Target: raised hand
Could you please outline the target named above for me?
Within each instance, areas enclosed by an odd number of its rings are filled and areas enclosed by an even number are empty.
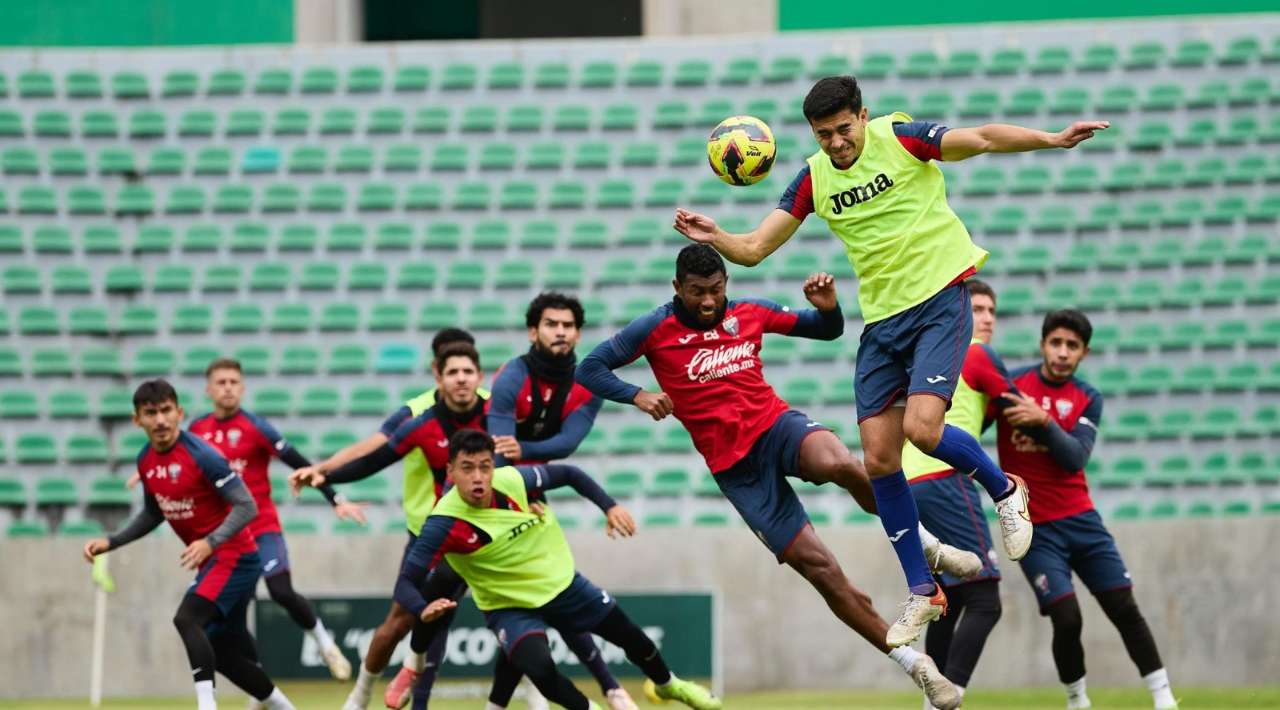
[[[1111,124],[1107,121],[1081,121],[1072,124],[1058,133],[1056,137],[1056,143],[1058,147],[1066,149],[1072,148],[1081,142],[1093,137],[1095,132],[1107,129]]]
[[[192,542],[183,552],[180,557],[180,562],[183,567],[190,570],[196,570],[212,555],[213,549],[206,539],[202,538]]]
[[[693,241],[703,243],[712,243],[715,239],[719,229],[715,221],[707,216],[681,208],[676,208],[673,225],[674,229]]]
[[[288,476],[288,482],[292,495],[296,498],[300,493],[302,488],[306,486],[318,487],[324,485],[326,478],[325,474],[316,466],[307,466],[295,470]]]
[[[820,311],[829,311],[838,307],[837,295],[833,277],[825,272],[821,272],[810,275],[804,282],[803,290],[808,301]]]
[[[518,461],[522,459],[522,450],[520,444],[514,436],[494,436],[495,452],[511,461]]]
[[[364,511],[365,503],[342,502],[333,506],[333,511],[337,518],[341,520],[352,520],[363,526],[367,526],[368,522]]]
[[[87,562],[92,562],[97,555],[102,554],[109,551],[110,546],[107,538],[97,538],[87,541],[83,549],[83,556]]]

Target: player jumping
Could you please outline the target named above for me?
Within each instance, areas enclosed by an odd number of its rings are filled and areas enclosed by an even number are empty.
[[[707,245],[688,245],[677,256],[674,300],[635,321],[591,352],[578,367],[578,380],[596,394],[620,403],[633,404],[657,421],[673,414],[685,426],[724,495],[779,561],[790,565],[818,591],[839,619],[897,662],[940,708],[957,707],[960,696],[928,657],[908,647],[890,649],[885,640],[888,626],[876,613],[869,598],[850,583],[832,552],[816,534],[798,497],[784,477],[793,476],[818,484],[831,482],[849,491],[865,511],[875,512],[876,502],[864,469],[832,432],[786,404],[764,379],[759,351],[765,332],[827,340],[838,338],[845,327],[833,280],[827,273],[810,276],[803,285],[807,300],[817,308],[794,312],[773,302],[754,299],[727,301],[725,261]],[[646,357],[661,390],[655,394],[621,380],[612,371],[642,356]],[[946,548],[934,556],[962,577],[979,572],[982,563],[972,554]]]
[[[1001,579],[981,499],[971,478],[958,474],[946,464],[923,454],[907,441],[901,460],[923,524],[949,545],[975,553],[982,561],[982,572],[967,580],[945,573],[936,575],[949,601],[949,613],[929,627],[924,649],[963,696],[986,640],[1002,614],[998,585]],[[965,282],[971,299],[974,322],[973,336],[945,422],[978,437],[983,430],[989,402],[1000,402],[1001,395],[1012,388],[1005,366],[990,345],[996,322],[996,294],[989,285],[974,278]]]
[[[745,234],[727,234],[710,217],[677,208],[673,227],[693,241],[711,244],[732,262],[752,267],[774,252],[793,235],[807,214],[816,212],[845,245],[850,263],[859,279],[859,303],[866,324],[856,356],[855,399],[864,452],[882,522],[903,567],[911,594],[901,616],[888,631],[889,646],[910,644],[927,624],[944,613],[947,599],[933,579],[917,535],[918,513],[900,463],[904,439],[955,469],[971,474],[996,502],[1004,546],[1011,560],[1021,559],[1029,545],[1033,529],[1027,516],[1027,489],[993,463],[973,437],[957,427],[944,425],[944,416],[958,379],[973,323],[968,294],[962,282],[977,271],[987,258],[947,204],[943,176],[933,160],[959,161],[980,154],[1072,147],[1110,125],[1106,122],[1077,122],[1057,134],[1003,124],[953,129],[912,119],[902,112],[870,120],[855,78],[837,75],[816,81],[803,102],[803,112],[820,147],[793,181],[778,206],[755,230]]]
[[[671,673],[653,641],[627,617],[612,597],[575,571],[572,554],[554,513],[545,504],[544,491],[568,485],[605,511],[609,536],[634,534],[634,520],[583,471],[567,465],[544,465],[495,468],[493,438],[481,432],[459,431],[449,441],[448,473],[455,486],[442,497],[406,557],[396,587],[396,601],[427,622],[457,607],[451,598],[424,599],[419,589],[427,572],[446,558],[472,589],[474,599],[510,662],[530,679],[548,699],[570,710],[598,710],[599,706],[585,697],[570,680],[557,672],[546,636],[548,626],[566,633],[594,633],[619,646],[655,686],[657,698],[676,700],[696,710],[719,710],[723,704],[706,689]]]
[[[1091,707],[1086,691],[1081,609],[1072,584],[1072,572],[1079,576],[1120,634],[1126,648],[1152,695],[1156,710],[1171,710],[1177,706],[1152,634],[1133,597],[1132,580],[1115,543],[1090,499],[1084,469],[1094,446],[1103,408],[1102,395],[1074,374],[1088,352],[1093,328],[1085,314],[1068,308],[1047,314],[1042,324],[1041,364],[1013,371],[1013,382],[1020,392],[1004,395],[1011,402],[998,419],[998,448],[1001,462],[1021,472],[1037,492],[1030,509],[1036,537],[1020,565],[1039,602],[1041,614],[1049,617],[1053,628],[1052,651],[1059,676],[1067,691],[1069,710]]]
[[[258,513],[252,494],[220,453],[191,433],[180,430],[183,412],[172,385],[163,380],[152,380],[141,384],[133,394],[134,423],[145,431],[148,439],[136,460],[144,493],[144,507],[113,536],[87,541],[82,553],[87,560],[141,538],[166,521],[187,546],[179,557],[184,568],[198,571],[172,619],[185,647],[192,671],[199,710],[216,710],[214,679],[215,669],[269,710],[293,710],[293,706],[259,666],[255,643],[246,626],[246,613],[263,566],[248,527]]]

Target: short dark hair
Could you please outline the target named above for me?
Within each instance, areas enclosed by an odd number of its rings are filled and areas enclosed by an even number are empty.
[[[243,372],[241,363],[236,359],[228,357],[218,357],[209,363],[205,371],[206,379],[215,371],[222,369],[233,369],[238,372]]]
[[[583,307],[577,298],[558,292],[551,291],[538,294],[530,303],[526,312],[526,327],[533,328],[539,324],[546,309],[562,309],[571,311],[577,328],[582,329],[585,323],[585,316]]]
[[[432,339],[431,346],[433,357],[438,357],[442,349],[449,344],[459,342],[463,342],[474,346],[476,341],[474,337],[467,331],[460,328],[452,327],[441,329]]]
[[[971,278],[966,281],[966,283],[970,296],[980,295],[984,295],[992,299],[993,303],[997,302],[996,294],[993,288],[986,282],[975,278]]]
[[[683,247],[676,258],[676,278],[677,282],[683,282],[686,276],[690,274],[709,278],[717,273],[727,274],[724,260],[714,248],[706,244],[695,243]]]
[[[480,357],[478,351],[472,344],[461,341],[446,344],[435,356],[432,365],[434,371],[439,372],[450,357],[468,357],[475,365],[477,370],[481,370]]]
[[[1074,332],[1080,337],[1085,347],[1089,345],[1093,330],[1092,326],[1087,316],[1081,311],[1069,308],[1052,311],[1046,315],[1042,325],[1042,340],[1047,337],[1049,333],[1058,328],[1065,328]]]
[[[495,445],[492,436],[483,431],[474,429],[459,429],[449,439],[448,461],[453,462],[459,454],[473,454],[487,451],[491,454],[496,453]]]
[[[860,113],[863,107],[862,93],[856,80],[852,75],[826,77],[817,81],[810,90],[803,101],[802,110],[805,117],[810,122],[833,115],[846,108],[856,115]]]
[[[175,405],[179,404],[178,396],[172,385],[163,379],[152,379],[144,382],[136,388],[132,398],[133,405],[135,412],[147,405],[158,405],[171,400]]]

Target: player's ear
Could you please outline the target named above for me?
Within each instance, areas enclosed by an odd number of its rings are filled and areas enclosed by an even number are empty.
[[[676,279],[672,279],[672,285],[675,292],[678,293],[680,292],[681,288],[680,282]]]

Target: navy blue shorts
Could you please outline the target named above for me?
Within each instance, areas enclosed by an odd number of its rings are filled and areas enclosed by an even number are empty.
[[[262,562],[262,578],[269,578],[290,570],[290,564],[287,547],[282,533],[276,532],[269,532],[257,536],[255,540]]]
[[[221,613],[221,619],[209,625],[207,630],[211,633],[225,629],[239,629],[244,627],[247,607],[254,594],[257,583],[261,575],[261,559],[257,551],[241,554],[220,554],[216,551],[202,566],[186,592],[199,596],[213,603]]]
[[[1093,594],[1132,587],[1132,581],[1114,541],[1096,510],[1090,510],[1080,514],[1051,522],[1035,524],[1033,540],[1027,555],[1020,561],[1021,569],[1037,595],[1042,615],[1054,603],[1075,593],[1072,581],[1072,571],[1076,573]]]
[[[715,474],[714,478],[723,493],[751,529],[781,562],[782,555],[809,522],[808,514],[785,476],[799,477],[799,454],[802,441],[810,433],[830,430],[796,410],[790,410],[780,415],[768,430],[757,439],[748,454],[727,470]]]
[[[856,358],[855,397],[858,420],[861,421],[881,413],[902,397],[920,393],[931,393],[949,402],[955,390],[967,350],[972,338],[973,321],[968,288],[963,282],[944,289],[929,299],[905,311],[867,325],[862,333]]]
[[[564,634],[587,632],[596,628],[616,607],[616,601],[608,592],[601,589],[579,573],[575,572],[573,579],[568,587],[546,604],[537,608],[507,608],[488,611],[484,613],[487,625],[495,634],[505,653],[509,656],[521,640],[535,634],[545,635],[548,627],[554,627]]]
[[[943,476],[912,482],[910,487],[918,509],[921,523],[944,543],[977,554],[983,561],[983,570],[975,577],[964,579],[948,574],[937,575],[943,586],[954,586],[968,582],[984,580],[999,580],[1001,576],[996,563],[997,559],[989,527],[982,508],[983,496],[969,477],[951,472]]]

